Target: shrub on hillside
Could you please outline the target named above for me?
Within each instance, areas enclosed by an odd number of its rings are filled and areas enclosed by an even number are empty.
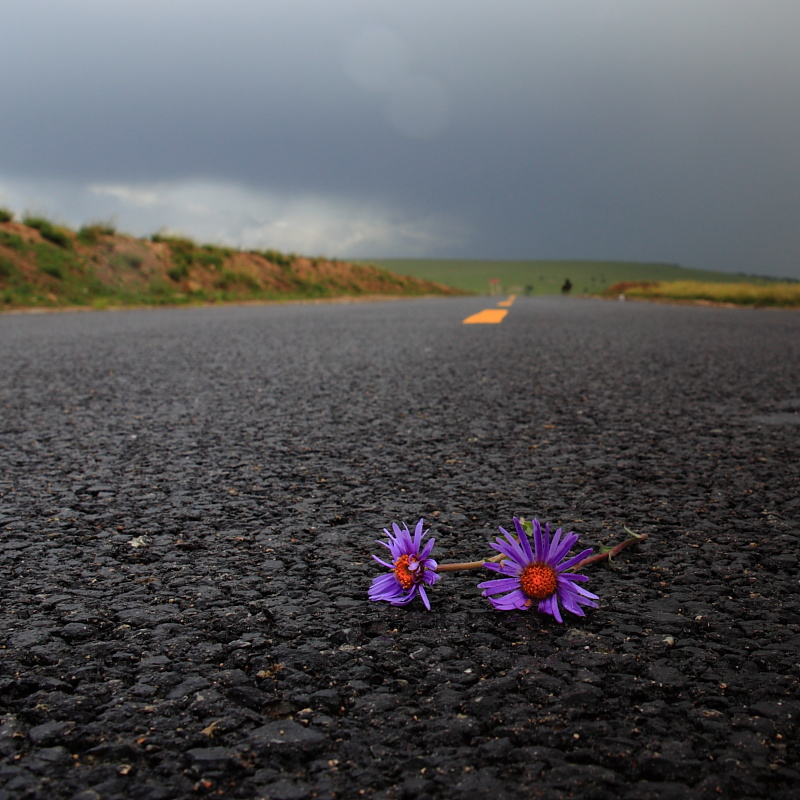
[[[218,270],[222,269],[226,259],[229,254],[225,249],[207,245],[194,254],[194,261],[199,265],[205,267],[212,267]]]
[[[20,252],[25,249],[25,244],[21,236],[4,231],[0,231],[0,244],[13,250]]]
[[[0,279],[5,279],[9,278],[16,273],[16,267],[10,259],[0,256]]]
[[[206,266],[211,265],[218,268],[222,266],[223,258],[216,252],[217,248],[209,246],[201,248],[191,239],[187,237],[169,236],[162,234],[155,234],[150,238],[153,242],[166,244],[169,249],[173,265],[167,272],[170,278],[176,282],[188,276],[191,267],[195,264]]]
[[[88,245],[93,245],[97,243],[102,235],[113,235],[117,232],[115,228],[111,223],[105,222],[97,222],[89,225],[85,225],[80,228],[77,234],[78,240],[82,243]]]
[[[272,263],[285,268],[291,267],[296,259],[296,255],[293,253],[286,254],[274,249],[268,249],[261,253],[262,256]]]
[[[167,270],[167,274],[170,279],[176,282],[180,281],[187,277],[189,273],[189,264],[185,262],[179,262]]]
[[[144,256],[138,253],[133,253],[127,252],[125,253],[116,253],[109,258],[109,264],[115,268],[126,268],[139,269],[144,261]]]
[[[260,283],[256,277],[247,273],[225,269],[222,272],[215,283],[216,288],[225,290],[242,289],[250,291],[258,291],[261,287]]]
[[[34,245],[36,264],[39,271],[60,281],[65,279],[69,274],[84,275],[83,267],[73,250],[66,250],[59,246],[54,246],[47,242]]]
[[[66,230],[59,226],[56,226],[44,217],[34,217],[26,216],[23,220],[23,224],[31,228],[38,230],[43,238],[65,249],[70,249],[72,246],[72,242]]]

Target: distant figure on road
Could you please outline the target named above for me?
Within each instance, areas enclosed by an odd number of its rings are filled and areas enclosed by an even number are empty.
[[[562,294],[566,295],[570,292],[572,288],[572,284],[569,278],[566,278],[561,288]]]

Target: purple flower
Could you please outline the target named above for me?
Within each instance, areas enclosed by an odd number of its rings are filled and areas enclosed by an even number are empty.
[[[400,527],[397,523],[392,523],[393,533],[383,529],[389,538],[389,542],[377,541],[389,549],[392,559],[390,564],[373,555],[375,560],[391,571],[375,578],[369,589],[369,600],[384,600],[396,606],[409,604],[418,593],[426,608],[430,611],[430,603],[425,590],[425,585],[432,585],[442,577],[436,572],[437,562],[429,557],[435,542],[433,538],[429,539],[421,549],[423,537],[428,534],[422,532],[424,520],[420,519],[416,526],[413,539],[407,526]]]
[[[579,538],[577,534],[571,532],[562,536],[562,530],[558,528],[551,542],[548,522],[543,534],[538,520],[533,519],[534,547],[532,551],[530,541],[517,517],[513,519],[519,541],[500,526],[505,539],[500,537],[490,546],[506,557],[501,563],[486,562],[483,566],[508,577],[482,582],[478,587],[497,610],[525,610],[538,602],[538,611],[552,615],[559,623],[563,622],[559,608],[559,600],[565,609],[576,615],[585,616],[581,604],[596,609],[598,597],[579,586],[578,582],[588,581],[588,576],[564,573],[592,552],[589,548],[559,564]],[[490,597],[504,592],[508,592],[501,597]]]

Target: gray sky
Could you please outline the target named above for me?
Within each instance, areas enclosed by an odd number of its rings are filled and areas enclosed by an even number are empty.
[[[0,205],[46,215],[69,225],[112,219],[121,230],[143,236],[165,227],[207,241],[342,257],[426,257],[610,259],[667,261],[697,267],[800,278],[800,2],[793,0],[376,0],[3,0],[0,53]]]

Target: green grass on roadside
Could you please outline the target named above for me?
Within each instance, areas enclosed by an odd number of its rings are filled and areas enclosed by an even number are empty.
[[[768,307],[800,308],[800,283],[778,282],[759,284],[741,281],[728,283],[689,281],[670,281],[662,282],[621,285],[609,289],[608,294],[623,294],[627,297],[647,299],[663,299],[681,301],[693,300],[749,306]]]

